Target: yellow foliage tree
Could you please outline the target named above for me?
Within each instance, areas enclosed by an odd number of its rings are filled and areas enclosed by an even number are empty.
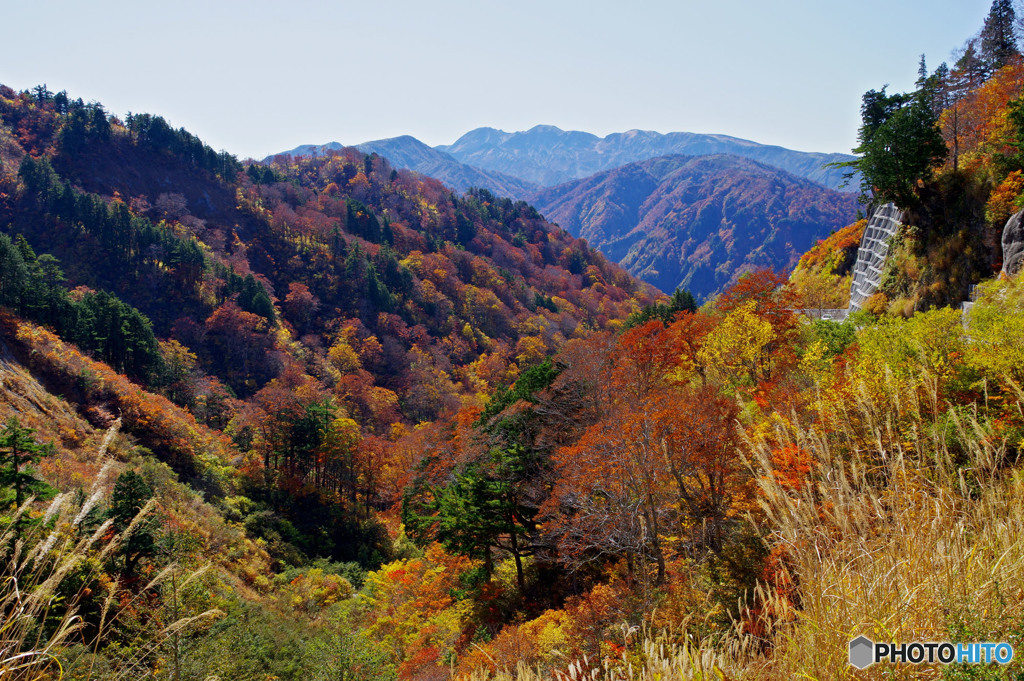
[[[363,368],[358,355],[349,343],[347,339],[341,338],[328,350],[328,358],[331,364],[340,372],[344,374],[353,372]]]
[[[702,363],[726,382],[737,385],[747,382],[754,384],[770,376],[771,360],[769,346],[777,336],[771,324],[755,313],[756,302],[749,301],[728,314],[718,326],[709,333],[698,355]]]
[[[967,354],[967,362],[986,376],[1001,382],[1011,381],[1020,386],[1024,381],[1024,279],[1019,277],[1011,281],[998,281],[982,287],[982,296],[969,313],[970,350]]]

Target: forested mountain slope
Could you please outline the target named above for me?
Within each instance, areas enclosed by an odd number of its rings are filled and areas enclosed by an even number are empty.
[[[766,165],[739,157],[722,155],[701,157],[671,156],[636,163],[541,191],[533,198],[540,211],[572,233],[582,237],[634,274],[667,292],[682,286],[701,299],[723,290],[747,270],[767,267],[782,271],[792,267],[803,252],[832,231],[853,221],[857,208],[855,196],[836,192]]]
[[[0,590],[0,676],[81,679],[400,680],[544,679],[839,678],[850,675],[849,638],[882,621],[896,643],[937,631],[950,642],[1007,641],[1019,649],[1024,615],[1024,484],[1019,456],[1024,445],[1024,278],[993,276],[1003,255],[998,230],[1024,203],[1024,80],[1016,47],[996,51],[991,26],[1013,27],[1004,0],[996,0],[979,53],[921,78],[915,93],[866,92],[858,169],[870,194],[906,209],[877,295],[844,324],[803,315],[843,287],[863,222],[837,230],[805,253],[791,278],[766,269],[749,270],[699,307],[684,290],[663,298],[529,206],[479,191],[455,196],[440,183],[355,150],[246,166],[154,116],[117,117],[58,92],[0,90],[0,576],[15,589]],[[677,208],[717,226],[700,247],[735,254],[742,236],[730,220],[748,214],[769,245],[786,240],[815,209],[806,184],[741,158],[663,158],[608,174],[578,196],[623,211]],[[862,675],[1021,675],[1020,655],[1005,667],[874,667]],[[647,204],[662,179],[675,175],[680,192]],[[973,283],[979,295],[968,313],[954,306]],[[745,191],[757,206],[805,206],[797,212],[748,210]]]
[[[94,595],[79,591],[73,602],[91,612],[110,594],[128,604],[144,593],[137,569],[163,570],[174,557],[191,564],[208,554],[219,570],[208,586],[227,622],[203,646],[227,645],[228,653],[190,657],[201,677],[255,658],[270,675],[279,644],[232,645],[236,622],[261,603],[259,635],[282,641],[299,615],[284,596],[313,583],[345,598],[369,570],[415,549],[395,549],[394,509],[422,452],[407,460],[412,443],[536,368],[569,341],[621,325],[628,315],[655,301],[657,294],[572,235],[546,222],[532,207],[479,190],[458,196],[433,179],[393,168],[383,158],[353,150],[245,166],[157,116],[142,114],[119,120],[102,108],[41,87],[26,93],[0,87],[0,323],[5,398],[0,401],[0,417],[15,417],[0,435],[56,442],[55,453],[24,479],[80,494],[75,509],[100,502],[98,513],[112,515],[130,492],[142,510],[147,494],[156,494],[164,530],[145,524],[146,546],[102,567],[108,589]],[[131,644],[126,636],[92,628],[101,648]],[[101,474],[104,453],[116,455],[116,476]],[[133,605],[117,613],[145,618],[154,610]],[[100,656],[112,670],[139,660]],[[192,548],[157,551],[154,542],[181,542]],[[272,574],[300,570],[280,584]],[[169,603],[153,591],[153,609]],[[66,669],[84,661],[80,656],[64,659]],[[196,502],[196,489],[214,505]]]
[[[483,170],[461,163],[448,154],[437,150],[410,136],[406,136],[372,141],[360,144],[355,147],[367,155],[375,153],[387,159],[395,167],[408,169],[438,180],[458,192],[464,192],[471,188],[482,188],[502,198],[525,199],[539,187],[530,182],[496,172]],[[283,155],[302,156],[311,156],[344,149],[337,141],[323,145],[304,145],[283,153]],[[274,157],[268,157],[265,162],[271,161]]]
[[[635,130],[602,138],[586,133],[539,125],[526,132],[508,133],[486,127],[469,132],[452,145],[433,149],[409,136],[364,143],[358,149],[382,155],[394,164],[438,179],[457,190],[480,186],[498,195],[528,199],[555,222],[585,238],[609,258],[624,265],[632,273],[666,291],[685,286],[702,298],[721,289],[751,267],[790,268],[805,248],[853,218],[853,200],[816,183],[837,187],[844,182],[842,169],[823,167],[853,157],[796,152],[719,135],[669,134]],[[335,143],[321,146],[305,145],[286,153],[297,156],[318,154],[341,146]],[[687,172],[668,172],[688,160],[725,153],[735,160],[689,162]],[[736,234],[713,245],[706,237],[714,230]],[[769,175],[787,179],[771,181],[775,189],[753,188]],[[722,199],[739,205],[721,210],[717,219],[711,216]],[[803,183],[799,191],[791,189],[792,182]]]
[[[44,90],[18,94],[6,88],[0,91],[2,181],[0,226],[12,239],[1,245],[5,273],[17,273],[2,287],[3,303],[190,410],[205,426],[233,431],[236,446],[276,471],[270,486],[298,484],[312,498],[337,491],[340,472],[326,473],[312,454],[324,435],[313,430],[302,445],[293,440],[283,455],[279,437],[294,438],[304,418],[342,419],[371,443],[364,452],[380,451],[392,430],[445,416],[509,381],[584,330],[607,327],[653,299],[655,293],[577,239],[545,222],[533,208],[481,191],[463,196],[452,194],[437,181],[391,168],[385,160],[353,150],[249,168],[153,115],[134,115],[122,123],[99,107]],[[357,501],[366,508],[381,503],[381,488],[361,483]],[[286,418],[290,425],[267,436],[266,419]],[[353,482],[375,469],[368,458],[351,471]],[[289,515],[296,511],[280,498],[274,510]]]

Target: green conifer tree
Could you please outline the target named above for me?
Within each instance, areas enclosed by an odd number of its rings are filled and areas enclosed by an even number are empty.
[[[45,456],[52,454],[54,450],[52,444],[40,444],[33,438],[34,430],[21,426],[17,417],[10,417],[0,430],[0,488],[8,495],[13,494],[14,505],[17,509],[32,495],[43,498],[47,498],[53,495],[54,491],[47,483],[36,477],[30,465],[37,463]]]
[[[132,524],[154,494],[153,489],[139,473],[130,470],[121,474],[116,480],[106,516],[112,520],[113,529],[119,533],[124,533]],[[154,555],[157,550],[156,536],[157,524],[156,518],[151,515],[139,519],[131,533],[124,538],[118,552],[123,561],[123,573],[127,578],[134,575],[140,560]]]
[[[870,191],[880,201],[892,201],[904,209],[915,204],[917,182],[929,176],[933,167],[944,159],[948,152],[937,123],[926,89],[918,92],[888,95],[884,86],[880,91],[870,90],[862,98],[862,124],[858,134],[859,146],[853,150],[861,158],[833,165],[851,168],[861,173],[862,190],[866,196]]]
[[[1020,56],[1014,32],[1015,14],[1012,0],[994,0],[981,32],[981,56],[990,74],[1010,63],[1013,58]]]

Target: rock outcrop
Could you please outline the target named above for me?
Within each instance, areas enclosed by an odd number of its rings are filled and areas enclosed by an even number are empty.
[[[1024,263],[1024,210],[1021,210],[1010,217],[1004,228],[1002,238],[1003,262],[1001,274],[1010,275],[1015,275],[1019,273]]]

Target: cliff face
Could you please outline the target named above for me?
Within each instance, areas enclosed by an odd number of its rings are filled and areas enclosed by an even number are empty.
[[[991,188],[983,178],[971,178],[963,174],[951,173],[941,175],[921,187],[917,205],[904,211],[902,222],[904,226],[890,239],[888,253],[875,297],[868,307],[876,312],[886,310],[892,313],[908,315],[915,311],[946,306],[959,307],[961,302],[969,298],[971,286],[996,274],[1003,259],[999,242],[1006,219],[994,225],[986,215],[986,202]]]
[[[1012,276],[1020,273],[1024,259],[1024,209],[1016,213],[1009,218],[1003,230],[1001,241],[1003,257],[1003,261],[1000,274],[1007,276]]]

